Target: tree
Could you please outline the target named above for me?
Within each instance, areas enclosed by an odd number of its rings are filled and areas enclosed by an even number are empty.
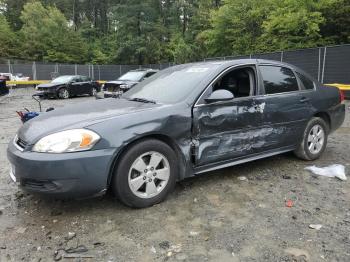
[[[3,15],[0,15],[0,53],[1,57],[9,58],[17,56],[17,47],[19,51],[21,49],[19,48],[18,47],[17,37],[16,35],[11,29],[6,19]]]
[[[201,37],[204,39],[208,49],[208,54],[211,56],[238,55],[251,53],[256,51],[256,47],[258,40],[262,33],[262,24],[271,7],[269,5],[270,0],[267,1],[253,0],[240,1],[236,0],[226,0],[220,8],[211,12],[211,28],[202,32]]]
[[[4,55],[9,56],[20,54],[22,58],[33,60],[44,60],[57,62],[147,64],[174,61],[179,63],[203,59],[209,56],[246,55],[251,53],[320,46],[327,44],[341,44],[350,42],[350,0],[181,0],[4,0],[0,0],[1,26],[2,34],[0,38]]]
[[[317,11],[317,6],[314,0],[279,0],[274,2],[273,6],[274,6],[267,16],[262,25],[262,34],[258,42],[258,47],[259,51],[270,51],[313,47],[324,44],[320,32],[320,27],[324,22],[321,12]]]
[[[326,4],[320,5],[319,8],[320,12],[322,12],[325,22],[321,25],[320,29],[320,33],[324,39],[327,44],[345,44],[350,42],[350,0],[331,0]]]
[[[50,7],[46,8],[39,2],[32,2],[25,5],[21,15],[23,26],[20,32],[24,44],[24,48],[27,58],[38,60],[44,60],[56,62],[69,62],[74,63],[86,61],[87,48],[79,34],[73,31],[73,29],[69,27],[68,22],[62,13],[55,7]]]

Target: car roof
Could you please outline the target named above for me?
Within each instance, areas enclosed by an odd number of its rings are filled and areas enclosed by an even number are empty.
[[[189,63],[185,65],[192,66],[207,66],[207,67],[211,65],[216,66],[220,65],[225,66],[235,65],[242,64],[269,64],[284,65],[290,67],[296,67],[292,65],[284,62],[274,60],[260,59],[232,59],[228,60],[214,60],[199,62]]]
[[[138,69],[131,70],[128,72],[156,72],[160,71],[157,69],[145,68],[142,68]]]
[[[79,77],[84,76],[82,77],[87,77],[89,76],[81,75],[61,75],[57,77],[64,77],[62,76],[67,77]]]
[[[181,65],[181,66],[188,67],[194,67],[192,66],[201,67],[208,67],[212,66],[218,68],[218,70],[222,70],[225,68],[232,66],[239,65],[260,64],[265,64],[288,67],[301,73],[316,81],[316,79],[306,72],[298,67],[288,63],[274,60],[260,59],[231,59],[229,60],[214,60],[198,62],[190,63]]]

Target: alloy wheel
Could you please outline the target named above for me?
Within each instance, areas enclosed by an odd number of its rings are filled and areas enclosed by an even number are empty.
[[[325,138],[325,132],[322,126],[317,124],[312,127],[309,133],[307,143],[309,151],[313,154],[317,154],[321,151],[324,144]]]
[[[128,183],[132,193],[138,197],[143,198],[152,198],[158,195],[166,186],[169,180],[170,176],[170,167],[169,162],[165,156],[158,152],[150,151],[139,156],[133,163],[129,171],[128,178]]]
[[[61,89],[59,92],[60,97],[64,99],[68,99],[69,97],[69,93],[67,89]]]

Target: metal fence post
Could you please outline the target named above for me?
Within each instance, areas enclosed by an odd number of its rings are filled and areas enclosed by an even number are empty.
[[[11,62],[12,61],[8,60],[8,72],[11,73]]]
[[[318,70],[318,79],[316,80],[320,81],[321,73],[321,48],[319,48],[319,55]]]
[[[101,79],[101,74],[100,69],[100,65],[98,65],[99,79],[100,81]]]
[[[79,74],[77,72],[77,64],[75,64],[75,75]]]
[[[281,51],[281,62],[283,62],[284,56],[284,51]]]
[[[91,64],[91,76],[90,76],[93,80],[94,78],[94,66],[95,65]]]
[[[325,47],[324,50],[323,64],[322,73],[321,83],[324,83],[324,79],[325,69],[326,59],[327,47]]]
[[[33,80],[37,80],[37,75],[36,66],[36,62],[34,61],[32,65],[32,76]]]
[[[122,72],[121,65],[119,65],[119,78],[122,74]]]

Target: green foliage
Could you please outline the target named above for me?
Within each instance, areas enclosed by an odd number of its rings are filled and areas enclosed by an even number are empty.
[[[299,1],[282,0],[274,3],[274,7],[262,24],[262,34],[259,40],[259,49],[262,51],[267,51],[302,48],[318,46],[324,44],[320,32],[320,26],[324,23],[324,19],[319,11],[317,11],[315,3],[312,1],[297,0]]]
[[[17,38],[15,34],[11,29],[4,16],[0,14],[0,54],[4,57],[15,57],[16,55],[17,42]]]
[[[2,57],[10,57],[57,62],[106,64],[110,63],[141,64],[168,62],[182,63],[199,60],[209,56],[242,55],[253,53],[347,43],[350,39],[350,0],[180,0],[120,0],[116,1],[106,0],[0,0],[0,49]]]
[[[22,28],[20,32],[23,42],[23,47],[26,57],[38,60],[43,60],[57,62],[61,61],[70,62],[85,61],[87,52],[87,49],[81,37],[77,34],[68,26],[68,22],[63,14],[55,7],[51,7],[46,8],[39,2],[30,2],[25,5],[21,15],[21,20],[23,24]]]

